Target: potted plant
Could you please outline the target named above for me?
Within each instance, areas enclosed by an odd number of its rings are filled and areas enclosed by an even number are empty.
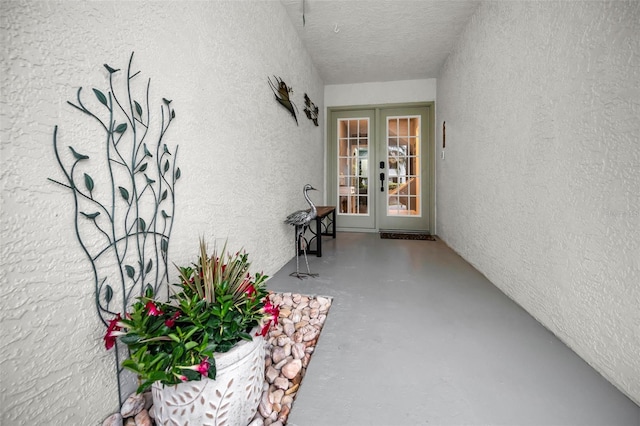
[[[229,424],[247,424],[254,416],[261,396],[264,380],[264,338],[271,324],[277,322],[278,308],[268,301],[265,285],[266,275],[249,273],[248,254],[244,252],[228,253],[225,245],[220,253],[208,254],[206,245],[201,238],[199,260],[191,266],[178,267],[180,281],[167,302],[156,299],[151,288],[133,304],[131,311],[122,316],[118,314],[110,323],[105,338],[105,346],[110,349],[117,338],[129,347],[130,357],[121,364],[139,376],[138,394],[152,387],[155,416],[159,424],[192,424],[202,425],[209,421],[226,419]]]

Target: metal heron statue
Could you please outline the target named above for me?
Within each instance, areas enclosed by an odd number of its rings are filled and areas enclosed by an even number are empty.
[[[297,211],[288,215],[284,222],[291,225],[295,226],[295,238],[296,268],[296,272],[289,275],[294,276],[300,279],[306,278],[308,276],[316,277],[319,274],[314,274],[310,272],[306,251],[306,240],[303,247],[303,252],[307,269],[307,273],[299,273],[299,248],[304,239],[305,232],[311,221],[317,217],[317,210],[315,206],[308,196],[308,190],[317,190],[309,184],[306,184],[303,189],[304,196],[310,207],[310,209]]]

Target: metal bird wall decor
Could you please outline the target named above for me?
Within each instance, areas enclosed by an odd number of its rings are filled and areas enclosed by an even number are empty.
[[[272,82],[270,78],[267,79],[277,101],[291,113],[295,120],[298,126],[298,122],[296,112],[297,108],[290,98],[290,94],[293,93],[293,89],[288,86],[280,77],[274,76],[275,82],[276,83]]]
[[[317,210],[315,206],[308,196],[308,190],[317,190],[312,185],[306,184],[303,188],[303,195],[310,207],[308,210],[299,210],[288,215],[284,222],[291,225],[295,226],[295,237],[294,242],[295,246],[296,268],[296,272],[289,275],[302,279],[310,276],[315,277],[319,276],[310,272],[306,251],[306,242],[304,239],[304,235],[310,222],[317,217]],[[302,244],[303,252],[307,269],[307,273],[299,273],[299,249]]]
[[[304,96],[305,102],[305,106],[304,111],[308,119],[312,120],[315,126],[318,126],[318,118],[319,108],[312,102],[311,101],[307,94],[305,92]]]

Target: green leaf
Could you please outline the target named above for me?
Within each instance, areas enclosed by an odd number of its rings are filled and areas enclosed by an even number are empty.
[[[148,263],[146,268],[145,273],[149,273],[151,270],[153,266],[153,262],[151,258]]]
[[[99,214],[100,216],[100,212],[97,212],[89,214],[84,212],[80,212],[83,216],[89,219],[95,219]]]
[[[180,359],[184,353],[184,350],[182,346],[178,346],[173,349],[173,354],[174,359]]]
[[[172,217],[168,215],[165,210],[162,210],[161,213],[164,219],[165,219]]]
[[[169,100],[165,98],[163,98],[164,103],[167,105],[169,105],[172,101],[173,100]]]
[[[138,374],[142,374],[136,362],[131,360],[132,359],[127,359],[122,362],[122,366]],[[125,344],[125,337],[128,337],[124,335],[121,339]]]
[[[172,333],[168,334],[169,339],[170,338],[174,341],[178,343],[180,343],[180,339],[176,334]]]
[[[175,112],[175,110],[172,110],[171,113],[171,118],[174,119],[176,117]]]
[[[140,105],[137,101],[134,101],[136,111],[140,117],[142,117],[142,113],[143,111],[141,106]]]
[[[150,185],[156,182],[154,181],[156,180],[154,180],[150,178],[145,174],[146,181],[148,185]]]
[[[145,156],[149,157],[153,157],[153,156],[149,151],[146,145],[146,143],[144,144],[143,145]]]
[[[108,107],[107,99],[103,93],[97,89],[94,88],[93,90],[96,96],[101,103]]]
[[[146,225],[145,221],[141,218],[138,218],[138,223],[139,229],[143,232],[145,232]]]
[[[197,346],[198,345],[197,342],[191,341],[190,341],[185,344],[185,348],[187,351]]]
[[[133,266],[129,265],[125,265],[126,272],[128,277],[131,278],[133,278],[135,274],[135,270]]]
[[[90,175],[89,175],[85,173],[84,176],[85,184],[87,188],[91,193],[94,188],[94,182]]]
[[[170,155],[170,153],[166,144],[164,144],[163,147],[164,154],[165,153],[169,155]]]
[[[148,163],[144,163],[139,167],[138,172],[143,172],[147,169],[148,165]]]
[[[181,176],[181,172],[179,167],[176,171],[175,176],[176,182]]]
[[[128,345],[135,344],[139,343],[141,339],[139,335],[135,334],[126,334],[128,335],[121,336],[120,339],[124,344]],[[124,364],[128,361],[132,364],[133,364],[133,367],[138,367],[138,364],[130,360],[127,360],[127,361],[123,361],[123,366],[132,370],[133,371],[137,371],[132,368],[132,366],[126,365]]]
[[[167,198],[168,192],[167,190],[164,190],[161,197],[161,201],[165,200]]]
[[[119,190],[121,195],[124,200],[128,202],[129,200],[129,193],[127,189],[121,186],[119,186]]]
[[[200,374],[199,372],[189,369],[182,369],[182,374],[187,377],[188,382],[189,381],[194,380],[199,380],[201,375]]]
[[[164,237],[161,241],[161,250],[166,253],[168,249],[168,240],[165,238]]]
[[[125,123],[121,123],[123,124],[118,125],[115,130],[116,133],[121,133],[125,132],[127,128],[127,124]]]
[[[165,173],[169,170],[170,164],[168,160],[167,160],[164,165],[164,169],[163,169]]]
[[[82,160],[89,159],[89,156],[77,153],[73,148],[74,147],[69,146],[69,148],[74,156],[77,160]]]
[[[107,285],[105,289],[105,299],[107,303],[111,301],[113,297],[113,290],[111,286],[109,285]]]

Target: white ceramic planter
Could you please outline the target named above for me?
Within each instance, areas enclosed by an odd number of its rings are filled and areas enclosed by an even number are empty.
[[[184,426],[245,426],[254,418],[263,391],[265,359],[265,343],[262,336],[255,336],[251,342],[243,341],[227,353],[215,353],[217,373],[215,381],[204,377],[201,381],[191,381],[176,385],[163,385],[157,382],[152,385],[153,408],[157,424],[165,426],[175,425]]]

